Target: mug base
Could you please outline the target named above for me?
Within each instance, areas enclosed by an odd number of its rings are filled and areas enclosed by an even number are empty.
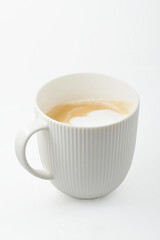
[[[108,193],[100,196],[92,197],[86,198],[88,197],[78,197],[66,194],[72,198],[79,200],[94,200],[105,197],[109,194],[111,193]]]
[[[51,181],[52,185],[54,185],[59,191],[68,196],[75,199],[80,200],[94,200],[105,197],[113,192],[119,185],[107,192],[102,194],[90,197],[84,196],[77,196],[66,192],[62,190]]]

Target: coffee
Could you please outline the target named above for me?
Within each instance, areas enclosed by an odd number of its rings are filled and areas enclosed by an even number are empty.
[[[125,117],[130,111],[131,104],[130,103],[125,101],[121,101],[97,100],[83,100],[85,101],[80,101],[68,102],[57,105],[52,108],[48,111],[46,115],[55,120],[61,122],[66,123],[70,125],[77,126],[96,126],[108,124],[118,121]]]

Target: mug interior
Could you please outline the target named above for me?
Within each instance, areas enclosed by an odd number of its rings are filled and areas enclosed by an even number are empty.
[[[55,79],[49,82],[42,87],[38,92],[36,98],[36,104],[41,111],[45,114],[53,107],[58,104],[71,101],[82,100],[92,99],[97,100],[103,99],[108,100],[122,101],[126,101],[130,102],[132,106],[132,110],[130,114],[138,107],[139,102],[139,98],[137,92],[129,85],[124,82],[102,74],[88,73],[81,73],[79,74],[75,74],[63,76]]]

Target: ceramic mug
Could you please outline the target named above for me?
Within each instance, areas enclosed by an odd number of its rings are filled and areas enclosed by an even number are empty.
[[[139,109],[139,97],[136,91],[129,85],[119,80],[101,74],[89,73],[79,73],[60,77],[49,82],[40,88],[36,96],[35,103],[35,119],[18,132],[15,143],[15,147],[17,158],[25,169],[32,174],[40,178],[50,180],[53,185],[61,191],[73,197],[84,199],[90,199],[103,196],[111,192],[119,186],[126,176],[130,168],[135,148],[138,115]],[[94,127],[77,127],[68,125],[49,118],[46,114],[53,106],[63,102],[69,101],[91,99],[122,100],[131,102],[134,110],[124,118],[115,123],[107,125]],[[27,143],[30,138],[34,133],[37,133],[38,147],[41,159],[44,169],[42,170],[33,169],[29,164],[27,160],[25,151]]]

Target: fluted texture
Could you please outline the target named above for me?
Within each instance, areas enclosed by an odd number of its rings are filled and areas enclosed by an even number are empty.
[[[54,179],[52,182],[59,190],[71,196],[79,198],[94,198],[103,196],[112,191],[123,181],[127,174],[131,164],[133,156],[135,145],[137,125],[138,110],[127,119],[111,126],[92,128],[79,128],[63,125],[53,121],[45,116],[41,115],[36,111],[36,117],[41,119],[46,124],[49,126],[49,131],[42,131],[38,133],[39,151],[43,165],[52,171],[54,175]]]

